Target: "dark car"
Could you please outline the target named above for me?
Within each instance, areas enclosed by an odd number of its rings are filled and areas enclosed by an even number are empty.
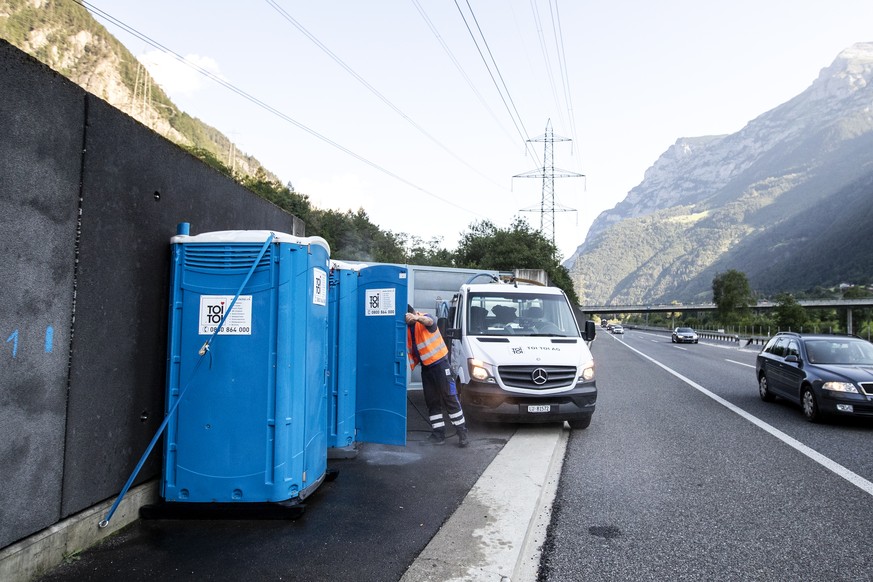
[[[781,332],[770,339],[756,358],[756,368],[760,398],[768,402],[780,397],[801,405],[805,417],[812,422],[817,422],[830,415],[873,417],[873,344],[860,338],[842,335],[818,335]]]
[[[672,343],[698,343],[698,335],[691,327],[676,327],[672,333]]]

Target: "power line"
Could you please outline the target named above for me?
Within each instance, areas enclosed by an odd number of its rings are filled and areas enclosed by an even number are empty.
[[[542,21],[535,0],[530,0],[531,9],[532,11],[538,38],[548,79],[556,109],[559,115],[559,119],[563,120],[562,108],[558,96],[555,84],[555,81],[548,49],[543,30]]]
[[[503,87],[502,91],[494,76],[492,69],[484,55],[467,19],[458,3],[458,0],[454,0],[457,8],[477,49],[494,84],[516,128],[516,130],[525,142],[525,148],[539,164],[539,159],[535,152],[529,144],[528,134],[525,128],[497,65],[495,60],[468,0],[466,2],[483,43],[487,51]],[[512,105],[512,111],[506,100],[508,99]],[[504,98],[504,91],[506,95]]]
[[[575,116],[575,111],[573,106],[572,93],[570,86],[568,69],[566,61],[566,54],[561,23],[560,12],[558,6],[558,0],[550,0],[550,5],[554,1],[553,22],[553,28],[555,31],[556,44],[565,92],[566,103],[570,120],[570,127],[574,141],[578,139]],[[576,148],[577,158],[581,167],[581,156]]]
[[[455,159],[482,177],[499,187],[503,187],[448,148],[405,113],[349,66],[278,4],[275,0],[264,0],[271,6],[287,21],[296,28],[333,60],[390,108],[431,141]]]
[[[425,22],[465,81],[492,118],[510,141],[514,141],[496,115],[475,86],[470,78],[444,40],[429,17],[420,4],[419,0],[412,0],[413,3]]]
[[[150,45],[172,56],[189,67],[261,108],[354,158],[387,175],[415,189],[444,203],[474,215],[484,217],[483,215],[455,203],[425,189],[353,151],[345,147],[294,119],[270,105],[237,87],[202,67],[189,61],[180,55],[93,5],[85,0],[73,0],[73,1],[97,14],[97,15]]]

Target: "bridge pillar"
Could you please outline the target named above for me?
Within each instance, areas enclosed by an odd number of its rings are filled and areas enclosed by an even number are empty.
[[[847,330],[847,334],[851,335],[853,333],[852,328],[853,330],[852,313],[852,309],[851,307],[847,307],[847,321],[846,326]]]

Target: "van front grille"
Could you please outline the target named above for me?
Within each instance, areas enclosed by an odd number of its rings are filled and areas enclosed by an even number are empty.
[[[498,373],[503,383],[507,386],[526,389],[541,390],[571,386],[576,376],[576,368],[572,366],[538,366],[529,365],[525,366],[498,366]]]

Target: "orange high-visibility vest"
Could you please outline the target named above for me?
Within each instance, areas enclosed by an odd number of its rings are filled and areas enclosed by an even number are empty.
[[[409,363],[412,370],[419,363],[425,366],[430,366],[448,355],[449,351],[439,331],[431,332],[422,324],[416,322],[413,326],[413,331],[415,338],[415,350],[413,347],[411,333],[407,332],[407,348]]]

